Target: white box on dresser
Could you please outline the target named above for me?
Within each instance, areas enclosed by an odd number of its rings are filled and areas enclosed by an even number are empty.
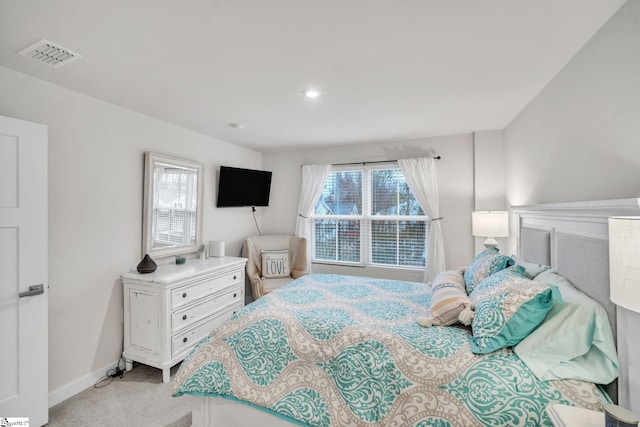
[[[230,317],[244,305],[244,284],[246,259],[237,257],[215,258],[188,260],[186,264],[179,265],[173,264],[159,265],[155,272],[147,274],[130,272],[122,276],[124,291],[124,342],[123,357],[126,361],[126,369],[131,370],[133,360],[162,370],[164,382],[168,382],[171,367],[182,360],[198,341]]]

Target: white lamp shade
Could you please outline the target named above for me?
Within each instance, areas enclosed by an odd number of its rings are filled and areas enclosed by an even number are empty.
[[[610,299],[617,305],[635,312],[640,312],[640,217],[610,217],[609,222],[609,257],[610,279]]]
[[[472,233],[474,236],[485,237],[507,237],[509,232],[508,225],[508,212],[504,211],[476,211],[472,213]]]

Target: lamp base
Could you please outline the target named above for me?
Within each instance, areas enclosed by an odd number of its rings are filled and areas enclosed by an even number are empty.
[[[483,243],[484,245],[487,249],[492,248],[494,248],[498,246],[498,242],[492,237],[488,237]]]

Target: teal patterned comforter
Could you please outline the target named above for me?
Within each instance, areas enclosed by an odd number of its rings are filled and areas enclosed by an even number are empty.
[[[600,410],[604,396],[594,384],[577,381],[540,382],[510,349],[483,355],[472,354],[470,350],[470,329],[462,327],[443,327],[421,328],[414,319],[428,314],[431,295],[430,287],[422,283],[333,275],[307,275],[247,306],[198,344],[183,363],[173,380],[173,395],[192,394],[218,396],[248,402],[301,424],[316,426],[526,426],[551,425],[544,410],[548,404],[562,403]]]

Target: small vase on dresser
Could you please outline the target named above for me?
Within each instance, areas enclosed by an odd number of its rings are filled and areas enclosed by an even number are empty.
[[[157,270],[151,273],[141,274],[136,271],[132,271],[122,276],[124,291],[124,344],[123,357],[126,361],[126,370],[131,370],[133,360],[162,370],[163,382],[168,382],[170,377],[170,368],[184,359],[194,345],[223,322],[228,319],[244,305],[245,272],[246,259],[237,257],[213,258],[192,260],[182,265],[170,264],[158,266]]]

